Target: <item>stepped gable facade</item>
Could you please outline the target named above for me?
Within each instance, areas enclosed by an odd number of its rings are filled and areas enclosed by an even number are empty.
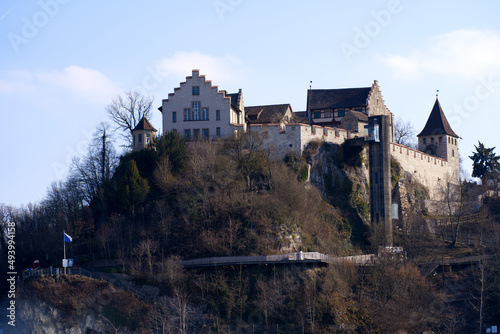
[[[459,183],[458,135],[452,130],[437,99],[424,128],[418,135],[419,143],[418,150],[407,147],[393,142],[394,116],[386,106],[376,79],[371,87],[335,89],[308,89],[307,96],[306,124],[300,122],[289,104],[245,107],[241,88],[237,93],[229,94],[215,86],[195,69],[191,75],[162,102],[163,131],[177,131],[188,140],[220,137],[225,138],[232,134],[249,130],[261,132],[266,146],[273,148],[273,153],[277,156],[283,156],[291,151],[301,154],[311,141],[321,141],[340,144],[349,139],[366,136],[365,127],[370,116],[389,115],[390,135],[390,157],[395,160],[419,182],[428,188],[431,198],[437,199],[445,182]]]
[[[180,87],[175,88],[173,93],[168,94],[168,99],[162,100],[162,105],[159,109],[162,113],[164,132],[169,131],[179,132],[187,140],[193,140],[222,137],[226,137],[239,131],[244,132],[246,128],[243,94],[241,89],[236,93],[229,94],[215,86],[195,69],[190,76],[186,77],[186,81],[180,83]]]
[[[307,95],[307,116],[310,124],[315,125],[335,127],[342,127],[342,120],[350,110],[362,113],[368,116],[385,115],[389,115],[391,120],[391,128],[393,125],[393,115],[386,106],[377,80],[375,80],[371,87],[332,89],[309,89]]]

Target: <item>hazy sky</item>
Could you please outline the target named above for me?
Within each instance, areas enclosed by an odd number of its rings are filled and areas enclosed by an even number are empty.
[[[156,108],[195,67],[217,86],[231,92],[242,88],[246,105],[291,103],[294,111],[305,110],[306,92],[311,80],[313,88],[367,87],[378,79],[387,106],[396,116],[412,123],[418,133],[422,129],[434,103],[437,89],[442,107],[455,132],[461,136],[460,151],[467,169],[471,169],[469,156],[480,139],[487,147],[498,146],[498,107],[500,99],[500,1],[428,1],[424,0],[366,1],[262,1],[258,0],[156,1],[100,1],[52,0],[26,1],[2,0],[0,4],[0,132],[2,160],[0,171],[0,203],[17,206],[42,200],[50,183],[65,179],[72,158],[85,153],[88,142],[99,123],[107,120],[105,106],[124,91],[137,90],[156,97],[154,115],[150,121],[159,130],[161,126],[161,114]]]

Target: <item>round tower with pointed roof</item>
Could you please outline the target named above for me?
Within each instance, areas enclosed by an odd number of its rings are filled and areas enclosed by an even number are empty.
[[[418,139],[418,146],[419,150],[426,153],[446,160],[451,168],[456,174],[455,176],[458,177],[459,164],[458,143],[459,136],[455,133],[448,122],[439,102],[437,95],[436,100],[423,130],[417,135]]]
[[[147,117],[143,117],[132,131],[133,140],[132,147],[133,151],[140,150],[148,147],[152,140],[155,138],[157,131],[146,118]]]

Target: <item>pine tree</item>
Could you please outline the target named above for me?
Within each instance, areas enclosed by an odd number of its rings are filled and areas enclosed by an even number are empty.
[[[498,156],[493,152],[496,147],[489,148],[485,148],[484,144],[478,141],[478,146],[475,146],[476,152],[474,152],[472,156],[468,156],[473,162],[473,167],[472,176],[481,178],[483,180],[493,172],[500,169],[500,156]]]

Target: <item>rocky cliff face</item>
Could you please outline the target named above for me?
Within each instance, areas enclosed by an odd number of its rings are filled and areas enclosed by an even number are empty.
[[[326,200],[343,211],[344,215],[351,225],[353,234],[352,238],[354,242],[360,241],[368,236],[366,227],[369,223],[370,219],[369,208],[369,176],[367,159],[365,150],[347,145],[340,145],[328,143],[324,143],[319,149],[316,154],[311,157],[310,183],[321,191]]]
[[[76,315],[69,318],[65,317],[59,310],[54,308],[43,302],[31,299],[23,299],[20,304],[19,315],[21,321],[20,325],[23,333],[44,334],[55,334],[64,333],[73,334],[106,333],[114,329],[108,322],[89,312],[80,312]]]

